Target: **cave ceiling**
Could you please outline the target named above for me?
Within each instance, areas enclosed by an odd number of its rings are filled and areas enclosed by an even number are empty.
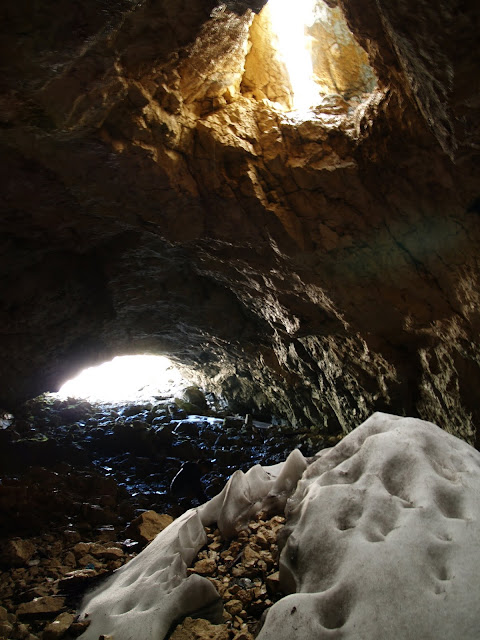
[[[0,142],[2,150],[1,251],[2,278],[0,345],[0,403],[8,408],[41,392],[54,389],[80,368],[122,353],[162,353],[196,370],[199,381],[229,398],[232,408],[270,411],[293,422],[349,431],[375,409],[423,417],[474,443],[480,414],[479,273],[479,3],[454,1],[330,0],[327,4],[343,14],[376,78],[375,89],[352,96],[336,78],[340,94],[322,96],[317,109],[301,119],[278,106],[289,102],[289,85],[268,85],[280,66],[263,75],[250,43],[264,2],[128,0],[28,3],[21,0],[2,8],[2,89],[0,97]]]

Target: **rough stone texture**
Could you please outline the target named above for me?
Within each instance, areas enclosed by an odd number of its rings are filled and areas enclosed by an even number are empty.
[[[3,48],[0,143],[2,150],[1,258],[3,270],[0,302],[1,403],[7,408],[46,389],[53,389],[79,369],[119,353],[160,352],[197,371],[198,381],[227,396],[233,409],[272,411],[295,422],[348,431],[375,409],[426,417],[473,443],[480,412],[477,392],[480,381],[478,250],[480,199],[478,191],[478,2],[339,0],[351,29],[366,50],[380,85],[367,102],[336,113],[329,109],[304,122],[282,117],[270,108],[240,95],[250,25],[262,2],[171,2],[160,0],[134,4],[119,0],[106,6],[86,0],[80,4],[43,2],[32,9],[21,1],[5,6],[1,23]]]
[[[150,542],[173,521],[172,517],[166,514],[159,514],[151,510],[143,513],[133,520],[126,531],[127,535],[145,544]]]
[[[245,61],[245,70],[242,82],[242,93],[249,95],[258,100],[268,99],[281,105],[286,108],[292,108],[292,90],[284,63],[277,54],[275,47],[275,37],[272,31],[271,20],[268,3],[263,9],[260,14],[254,17],[249,34],[249,49]]]
[[[195,620],[191,618],[187,617],[181,624],[177,626],[171,637],[172,640],[229,640],[229,635],[225,625],[213,625],[205,619],[199,619]]]
[[[64,598],[53,596],[45,596],[43,597],[38,597],[29,602],[22,603],[17,610],[17,615],[20,617],[36,616],[47,615],[61,611],[64,604]]]
[[[73,614],[67,613],[62,613],[51,623],[47,625],[43,633],[42,638],[44,640],[57,640],[62,637],[71,626],[74,621],[75,617]]]
[[[375,76],[369,64],[367,54],[357,43],[347,26],[342,10],[338,7],[329,9],[325,3],[318,1],[317,18],[308,31],[313,40],[312,45],[313,70],[315,75],[315,80],[320,86],[323,93],[340,93],[350,97],[368,91],[372,91],[376,84]]]
[[[14,538],[5,542],[0,545],[0,563],[9,566],[19,566],[26,565],[35,552],[36,550],[34,545],[28,540]]]

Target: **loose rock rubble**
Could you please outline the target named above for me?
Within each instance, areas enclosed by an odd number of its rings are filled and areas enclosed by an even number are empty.
[[[86,628],[75,620],[76,609],[84,593],[137,554],[159,531],[187,509],[199,505],[198,494],[176,496],[170,485],[185,464],[196,465],[205,500],[219,492],[235,468],[249,468],[257,462],[273,464],[298,445],[306,454],[330,442],[313,430],[296,431],[290,427],[273,425],[238,416],[212,417],[212,410],[203,408],[206,415],[187,416],[179,400],[108,407],[81,402],[38,399],[27,404],[23,411],[0,426],[0,638],[19,640],[74,638]],[[211,579],[226,603],[225,637],[248,640],[265,609],[275,600],[278,580],[275,574],[276,534],[281,522],[275,519],[254,522],[233,541],[224,541],[214,529],[208,531],[208,545],[199,555],[192,570]],[[189,637],[209,638],[204,629],[197,620],[188,627]],[[198,394],[187,399],[200,404]]]
[[[92,586],[137,554],[126,550],[125,544],[116,539],[114,528],[97,532],[87,537],[76,530],[68,529],[23,540],[16,540],[17,545],[33,549],[30,559],[24,561],[23,566],[18,566],[17,556],[13,556],[14,562],[9,563],[8,557],[4,551],[0,584],[0,637],[15,640],[35,640],[40,637],[46,640],[71,639],[83,632],[86,624],[75,622],[77,604],[86,589]],[[12,546],[8,543],[4,545],[7,549]]]
[[[205,395],[199,390],[190,388],[185,395],[189,401],[173,397],[159,397],[147,402],[122,404],[97,404],[73,399],[63,400],[47,394],[26,403],[0,432],[0,465],[16,474],[18,468],[12,461],[21,459],[28,465],[39,467],[59,466],[58,477],[49,479],[52,486],[70,472],[60,467],[67,463],[76,468],[94,466],[100,474],[128,492],[129,499],[138,509],[172,513],[176,516],[216,495],[223,487],[231,474],[238,469],[245,471],[255,464],[272,465],[283,461],[293,448],[299,447],[304,455],[310,456],[325,446],[336,444],[337,437],[315,427],[298,429],[285,425],[253,420],[251,416],[232,416],[216,410],[212,402],[207,407]],[[57,503],[64,497],[61,491],[51,495],[31,495],[34,503],[54,501],[59,513],[70,506]],[[186,464],[190,466],[190,482],[187,488],[177,481],[172,493],[171,483]],[[109,505],[97,502],[93,508],[100,521],[110,517]],[[28,493],[32,494],[37,483],[29,482]],[[23,486],[17,492],[21,500],[25,499]],[[198,478],[197,483],[191,482],[195,474]]]
[[[78,623],[75,618],[77,605],[84,592],[137,554],[128,550],[128,542],[119,541],[113,528],[105,528],[92,536],[92,540],[81,539],[79,531],[68,529],[28,539],[14,541],[17,547],[27,547],[31,553],[30,559],[25,559],[22,567],[4,565],[0,574],[0,637],[15,640],[45,640],[74,639],[84,631],[89,622]],[[217,528],[206,527],[208,543],[198,554],[189,572],[208,577],[224,601],[224,624],[214,625],[207,621],[188,618],[179,625],[172,636],[172,640],[252,640],[258,631],[263,612],[282,596],[279,587],[277,562],[278,550],[277,538],[285,519],[278,515],[265,520],[261,514],[232,540],[224,540]],[[150,512],[147,519],[168,524],[171,517]]]
[[[286,519],[278,515],[264,520],[264,513],[260,515],[253,521],[232,540],[224,540],[218,529],[206,527],[208,543],[198,554],[192,567],[188,570],[189,574],[196,573],[208,578],[216,588],[224,603],[224,625],[211,625],[205,621],[200,624],[188,618],[175,630],[172,640],[204,638],[215,638],[215,640],[252,640],[258,632],[264,612],[276,601],[282,597],[279,587],[278,560],[278,535]]]

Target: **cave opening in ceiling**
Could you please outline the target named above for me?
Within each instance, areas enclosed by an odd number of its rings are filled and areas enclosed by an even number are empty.
[[[88,368],[84,370],[77,376],[64,384],[56,395],[62,399],[69,398],[78,398],[101,402],[116,402],[148,400],[157,395],[168,396],[173,396],[177,390],[190,384],[181,371],[167,358],[163,356],[145,355],[130,355],[126,356],[118,356],[113,359],[98,366]]]
[[[268,4],[273,31],[276,36],[275,44],[285,63],[292,91],[292,107],[296,110],[308,109],[318,103],[319,95],[319,86],[314,82],[313,73],[311,43],[311,38],[306,30],[311,27],[315,19],[315,0],[297,0],[293,12],[290,4],[282,0],[269,0]]]
[[[254,17],[249,33],[249,49],[245,61],[245,69],[242,81],[242,93],[257,100],[266,100],[282,111],[304,112],[319,106],[326,96],[336,95],[343,100],[357,102],[373,91],[377,85],[376,77],[365,52],[355,39],[349,28],[341,8],[328,6],[323,0],[298,0],[293,7],[284,0],[269,0],[260,13]]]

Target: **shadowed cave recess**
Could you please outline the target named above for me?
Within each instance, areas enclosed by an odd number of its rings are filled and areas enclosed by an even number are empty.
[[[33,4],[20,0],[2,8],[0,119],[1,171],[0,419],[2,536],[38,536],[22,541],[0,540],[1,593],[0,632],[17,640],[37,640],[49,617],[67,609],[28,611],[35,597],[59,597],[57,583],[68,570],[87,571],[80,586],[63,585],[71,612],[78,606],[78,593],[129,560],[149,539],[140,537],[132,522],[148,508],[176,516],[216,496],[234,470],[279,463],[293,449],[299,475],[317,451],[341,443],[325,460],[361,437],[350,433],[375,412],[418,417],[479,448],[480,388],[480,171],[479,2],[452,0],[315,0],[302,29],[312,70],[292,73],[277,30],[279,0],[111,0],[46,0]],[[185,385],[137,402],[103,405],[48,395],[82,370],[123,355],[164,355],[186,377]],[[169,484],[185,463],[194,471],[187,491]],[[280,527],[280,521],[261,520],[265,536]],[[311,82],[308,96],[297,87],[301,74]],[[212,545],[222,545],[213,527],[205,534]],[[71,616],[68,639],[80,634]],[[338,530],[352,530],[350,512]],[[343,625],[327,617],[327,629]]]

